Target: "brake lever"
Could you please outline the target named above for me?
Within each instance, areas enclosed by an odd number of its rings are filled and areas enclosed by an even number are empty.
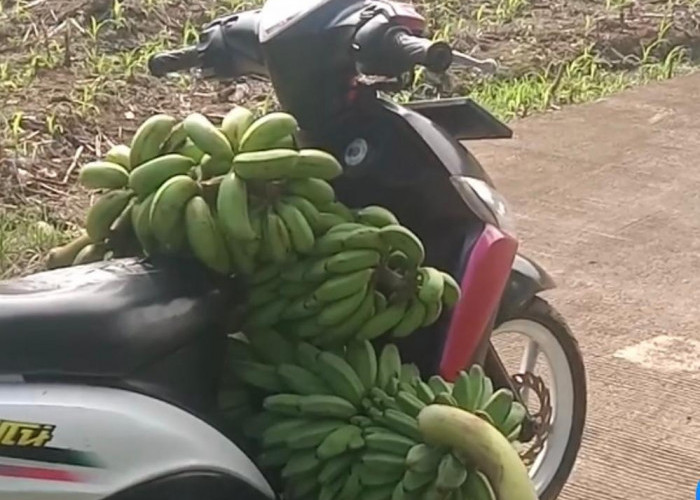
[[[478,59],[463,53],[453,50],[453,64],[476,69],[483,73],[492,75],[498,70],[498,63],[493,59]]]

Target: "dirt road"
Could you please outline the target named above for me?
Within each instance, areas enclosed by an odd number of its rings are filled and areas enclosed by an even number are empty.
[[[634,90],[601,102],[567,109],[514,124],[515,139],[467,144],[485,165],[518,214],[521,248],[551,271],[561,288],[547,295],[565,315],[580,341],[587,362],[589,382],[589,417],[582,451],[572,478],[561,498],[565,500],[629,500],[638,499],[691,500],[700,476],[700,73]]]

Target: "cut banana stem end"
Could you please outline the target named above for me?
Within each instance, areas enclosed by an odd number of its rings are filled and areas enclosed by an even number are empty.
[[[477,416],[458,408],[435,404],[431,404],[422,409],[418,416],[419,428],[426,442],[433,445],[451,447],[468,462],[478,467],[488,478],[496,494],[497,500],[538,500],[538,496],[530,479],[526,467],[509,441],[494,427]]]

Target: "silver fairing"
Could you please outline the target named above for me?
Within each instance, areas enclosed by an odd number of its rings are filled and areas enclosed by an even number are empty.
[[[274,497],[273,491],[259,470],[239,448],[211,426],[178,408],[139,394],[113,389],[65,385],[47,385],[16,383],[0,383],[0,500],[98,500],[145,481],[171,473],[190,469],[218,471],[242,479],[270,498]]]

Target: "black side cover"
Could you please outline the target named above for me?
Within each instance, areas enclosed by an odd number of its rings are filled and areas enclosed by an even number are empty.
[[[405,107],[417,112],[439,125],[457,140],[475,140],[511,138],[513,134],[511,129],[470,98],[454,98],[446,99],[408,102]]]

